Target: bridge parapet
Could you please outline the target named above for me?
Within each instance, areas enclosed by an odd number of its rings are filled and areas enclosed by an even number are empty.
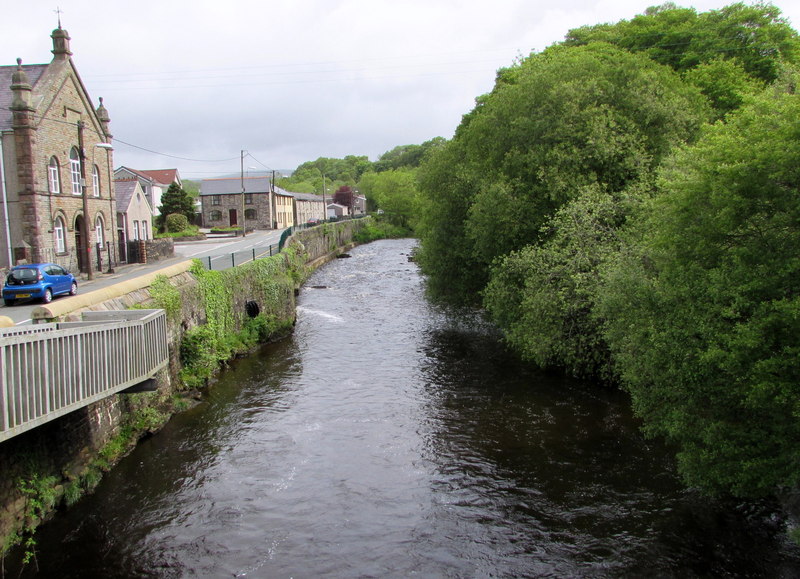
[[[61,322],[0,328],[0,442],[71,412],[148,380],[168,363],[167,322],[164,310],[84,311],[80,322]]]

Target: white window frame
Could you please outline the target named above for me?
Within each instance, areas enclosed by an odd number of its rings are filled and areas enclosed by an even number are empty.
[[[104,225],[102,217],[98,215],[95,221],[96,244],[97,242],[102,249],[105,245],[104,244]]]
[[[100,197],[101,193],[100,186],[99,169],[97,165],[93,165],[92,174],[93,193],[94,197]]]
[[[60,175],[58,159],[52,155],[48,164],[48,173],[49,191],[53,194],[60,194]]]
[[[82,193],[80,165],[80,157],[77,148],[73,147],[70,152],[70,169],[72,192],[73,195],[81,195]]]
[[[55,220],[54,227],[54,237],[55,247],[56,253],[66,253],[65,234],[64,236],[65,228],[65,224],[63,219],[58,215]]]
[[[147,225],[147,221],[143,220],[142,223],[142,239],[146,241],[149,238],[148,233]]]
[[[139,224],[138,220],[134,220],[133,223],[133,241],[138,241],[139,239]]]

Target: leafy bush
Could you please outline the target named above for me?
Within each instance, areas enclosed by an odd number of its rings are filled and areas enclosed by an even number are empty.
[[[167,232],[180,232],[188,229],[190,224],[186,216],[182,214],[173,213],[166,217],[166,228]]]

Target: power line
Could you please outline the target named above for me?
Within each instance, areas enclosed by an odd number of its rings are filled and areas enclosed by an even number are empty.
[[[207,159],[196,159],[183,157],[169,154],[153,150],[123,141],[115,137],[113,142],[119,143],[141,150],[154,154],[180,160],[195,162],[212,163],[230,162],[238,159],[239,157],[224,159],[209,160]]]

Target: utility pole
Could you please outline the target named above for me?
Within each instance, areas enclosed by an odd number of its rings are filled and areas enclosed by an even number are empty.
[[[80,174],[80,183],[82,194],[83,216],[83,233],[82,238],[84,247],[82,249],[85,261],[87,276],[88,281],[94,279],[92,266],[91,253],[88,200],[86,182],[84,139],[83,134],[85,125],[82,120],[77,120],[78,136],[78,147]]]
[[[246,235],[245,212],[245,196],[244,173],[244,157],[245,151],[241,149],[241,183],[242,203],[241,201],[242,215],[241,217],[242,221],[242,236],[245,237]]]

